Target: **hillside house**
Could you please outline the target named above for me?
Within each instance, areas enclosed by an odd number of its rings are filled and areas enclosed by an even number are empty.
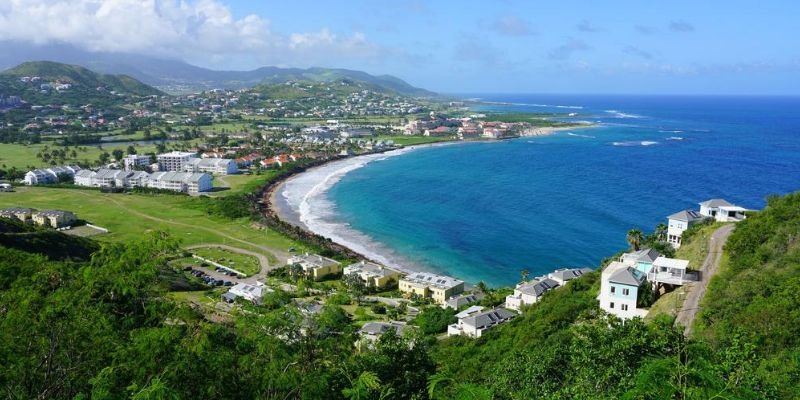
[[[302,268],[305,275],[311,280],[318,281],[330,276],[336,275],[342,272],[341,263],[329,258],[314,254],[306,253],[302,255],[296,255],[288,259],[289,265],[299,264]]]
[[[367,288],[384,288],[391,285],[399,280],[401,275],[400,272],[390,269],[378,264],[362,260],[358,263],[352,264],[344,268],[343,276],[348,276],[355,273]]]
[[[667,241],[675,248],[679,248],[682,241],[682,233],[697,223],[701,222],[707,218],[697,211],[691,210],[683,210],[667,217],[668,221]]]
[[[746,218],[745,212],[749,210],[732,204],[722,199],[712,199],[707,201],[700,203],[700,214],[705,217],[710,217],[719,222],[737,222]]]
[[[559,283],[552,279],[544,277],[527,282],[523,282],[517,285],[514,290],[514,293],[506,297],[505,305],[507,308],[519,311],[523,305],[529,305],[535,303],[547,292],[559,286]]]
[[[510,320],[518,315],[514,312],[501,307],[489,310],[481,310],[477,312],[471,313],[458,319],[457,323],[449,325],[447,332],[448,336],[452,336],[461,335],[476,338],[480,338],[485,331]]]
[[[630,319],[636,317],[643,317],[647,314],[647,310],[637,309],[637,302],[640,290],[651,290],[650,286],[645,286],[646,278],[647,274],[633,267],[618,261],[609,264],[602,272],[600,293],[598,297],[601,309],[622,319]]]
[[[399,290],[407,296],[418,296],[422,298],[432,298],[436,304],[444,304],[447,299],[464,291],[464,282],[455,278],[424,272],[416,272],[402,278],[399,283]]]

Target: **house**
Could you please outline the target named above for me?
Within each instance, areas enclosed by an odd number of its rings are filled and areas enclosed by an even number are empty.
[[[358,263],[352,264],[344,268],[344,275],[348,276],[355,273],[364,283],[367,288],[384,288],[398,281],[400,277],[400,272],[386,268],[384,266],[362,260]]]
[[[619,261],[627,266],[633,267],[643,273],[647,274],[652,269],[654,261],[661,256],[659,252],[651,248],[644,248],[637,251],[626,253],[621,256]]]
[[[458,319],[457,323],[448,326],[448,336],[462,335],[479,339],[486,330],[510,320],[516,317],[517,313],[504,308],[496,308],[489,310],[482,310]]]
[[[692,210],[683,210],[671,215],[667,217],[668,221],[667,241],[675,248],[679,248],[681,244],[683,231],[684,232],[692,226],[699,222],[703,221],[706,217],[701,214],[700,212]]]
[[[54,228],[60,228],[73,225],[77,219],[73,213],[68,211],[52,210],[45,211],[32,212],[31,218],[34,224]]]
[[[589,268],[561,268],[563,269],[558,269],[548,274],[547,277],[551,279],[561,286],[565,285],[567,281],[578,278],[584,274],[588,273],[593,270]]]
[[[484,310],[484,306],[473,305],[462,311],[456,314],[455,317],[458,319],[462,319],[476,314]]]
[[[123,158],[123,162],[125,170],[132,170],[144,168],[150,165],[151,159],[150,155],[143,155],[131,154]]]
[[[734,205],[722,199],[712,199],[707,201],[700,203],[700,214],[705,217],[710,217],[719,222],[737,222],[746,218],[745,212],[748,211],[747,209]]]
[[[7,218],[13,218],[27,224],[33,224],[32,215],[36,210],[29,208],[8,208],[0,210],[0,217]]]
[[[91,178],[91,186],[102,187],[125,187],[127,182],[127,176],[131,173],[126,171],[115,169],[99,169]]]
[[[196,153],[172,151],[172,152],[161,154],[157,156],[159,171],[184,171],[185,167],[190,161],[192,159],[196,158]]]
[[[326,277],[338,274],[342,272],[341,263],[329,258],[314,254],[305,253],[305,254],[291,257],[288,261],[288,265],[298,264],[302,267],[304,274],[311,279],[315,281],[319,281]]]
[[[446,300],[444,304],[442,304],[442,308],[451,308],[455,310],[459,309],[463,306],[479,302],[486,296],[481,293],[468,293],[462,295],[454,296]]]
[[[181,192],[196,193],[210,191],[213,185],[213,178],[210,174],[200,173],[178,172],[158,172],[150,174],[147,179],[147,187]]]
[[[229,175],[238,173],[238,166],[235,160],[222,158],[192,158],[185,163],[184,170],[187,172],[200,172],[209,173],[215,175]]]
[[[505,306],[508,308],[515,310],[520,310],[523,305],[529,305],[535,303],[547,292],[559,286],[559,283],[552,279],[543,277],[529,282],[522,282],[515,287],[514,293],[506,297]]]
[[[674,285],[682,285],[689,281],[697,280],[694,274],[688,275],[687,272],[689,261],[685,260],[669,258],[661,256],[656,259],[653,263],[653,267],[646,275],[649,282]]]
[[[74,177],[74,184],[76,185],[90,187],[88,186],[92,186],[92,179],[97,173],[89,169],[85,169],[77,172]]]
[[[264,295],[272,290],[265,286],[246,284],[248,283],[238,283],[229,290],[230,295],[227,297],[232,297],[234,296],[243,298],[255,304],[261,304]]]
[[[409,296],[418,296],[422,298],[431,298],[438,304],[443,304],[447,299],[464,291],[464,282],[455,278],[424,272],[418,272],[406,276],[401,279],[399,283],[399,291]]]
[[[373,342],[380,338],[385,332],[392,330],[399,336],[405,335],[410,329],[405,323],[397,321],[391,321],[387,322],[368,322],[358,331],[361,338],[370,342]]]
[[[637,302],[640,290],[651,290],[649,286],[645,285],[647,274],[634,267],[619,261],[614,261],[607,266],[603,271],[601,277],[601,286],[600,293],[598,297],[601,309],[622,319],[630,319],[636,317],[643,317],[647,314],[647,310],[637,309]]]

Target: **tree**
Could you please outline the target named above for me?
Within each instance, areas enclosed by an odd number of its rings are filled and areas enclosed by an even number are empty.
[[[123,159],[124,154],[123,150],[119,149],[114,149],[113,151],[112,149],[112,154],[115,160],[119,161]]]
[[[666,224],[662,223],[661,223],[656,226],[655,231],[654,233],[657,241],[663,242],[667,240],[667,234],[668,228]]]
[[[100,164],[107,164],[110,159],[110,155],[108,152],[104,152],[100,154],[98,158]]]
[[[287,270],[289,277],[295,281],[296,281],[304,277],[304,273],[302,265],[298,263],[296,263],[288,266]]]
[[[367,288],[365,284],[361,279],[357,273],[353,273],[344,276],[343,280],[349,291],[356,300],[357,304],[360,304],[361,299],[366,292]]]
[[[133,145],[129,145],[127,148],[127,154],[129,155],[133,155],[137,154],[137,152]]]
[[[529,272],[527,269],[523,269],[521,272],[521,278],[522,282],[528,282]]]
[[[638,251],[643,240],[644,236],[641,230],[635,228],[628,231],[627,236],[627,241],[633,251]]]

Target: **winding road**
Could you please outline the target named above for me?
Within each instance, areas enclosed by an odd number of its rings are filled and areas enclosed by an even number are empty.
[[[675,320],[675,325],[684,327],[684,334],[688,337],[691,333],[694,320],[700,308],[700,304],[706,291],[708,284],[714,275],[718,272],[720,264],[723,248],[728,238],[736,226],[730,223],[721,227],[714,231],[711,236],[709,242],[709,252],[706,257],[700,270],[700,274],[701,280],[693,285],[690,289],[681,309],[678,313]]]

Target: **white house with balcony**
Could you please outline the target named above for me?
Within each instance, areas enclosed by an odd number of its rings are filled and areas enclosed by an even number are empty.
[[[516,317],[516,313],[502,307],[488,310],[479,309],[476,305],[465,311],[471,310],[478,310],[467,314],[461,313],[462,317],[459,318],[457,323],[448,326],[448,336],[462,335],[475,338],[480,338],[485,331],[510,320]]]
[[[647,274],[647,280],[655,284],[659,284],[682,285],[688,282],[697,280],[696,275],[687,273],[689,262],[688,260],[676,259],[660,256],[653,262],[653,266]]]
[[[712,199],[700,203],[700,214],[705,217],[713,218],[719,222],[737,222],[746,218],[745,212],[749,210],[735,205],[723,199]]]
[[[682,234],[693,225],[706,219],[700,212],[693,210],[682,210],[667,217],[668,221],[667,240],[674,248],[679,248],[682,241]]]

